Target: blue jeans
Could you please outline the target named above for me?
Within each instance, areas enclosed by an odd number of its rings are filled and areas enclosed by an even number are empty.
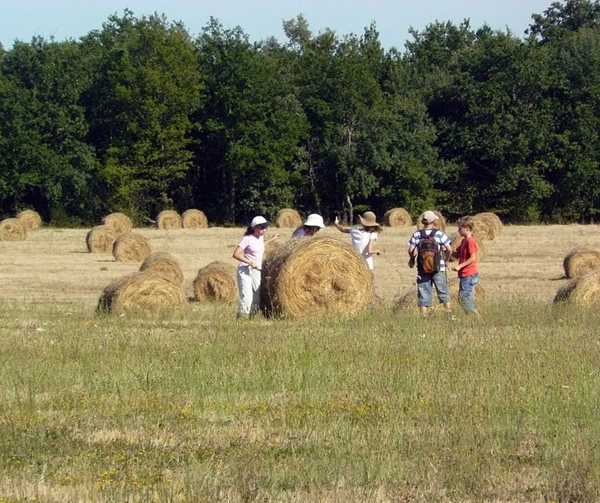
[[[420,273],[417,277],[417,281],[418,303],[419,307],[430,307],[432,303],[432,283],[436,287],[438,298],[441,303],[446,303],[450,302],[450,296],[446,282],[446,277],[445,270],[434,274],[424,274]]]
[[[474,298],[474,292],[475,286],[478,282],[478,273],[472,275],[461,278],[459,278],[459,302],[464,311],[468,313],[475,311]]]

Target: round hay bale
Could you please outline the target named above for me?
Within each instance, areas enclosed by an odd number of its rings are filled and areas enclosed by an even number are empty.
[[[394,307],[397,309],[412,308],[418,308],[418,302],[417,289],[416,284],[409,288],[406,292],[398,297],[394,301]],[[459,280],[455,276],[447,280],[448,287],[452,303],[458,305]],[[478,308],[485,303],[485,292],[480,282],[475,286],[474,293],[475,304]],[[435,291],[435,287],[433,287],[433,299],[432,308],[436,308],[439,304],[437,299],[437,295]]]
[[[596,269],[573,279],[558,290],[553,302],[567,302],[572,303],[586,307],[600,307],[600,269]]]
[[[142,262],[150,255],[151,250],[147,240],[142,236],[136,233],[128,232],[118,237],[115,242],[113,248],[113,255],[118,262]]]
[[[17,218],[21,221],[26,231],[27,232],[31,232],[36,231],[40,229],[42,225],[42,220],[40,215],[36,211],[32,210],[25,210],[17,214]]]
[[[182,224],[183,228],[195,229],[206,228],[208,227],[208,221],[206,215],[202,211],[195,209],[188,209],[181,216],[182,220]]]
[[[452,250],[456,251],[458,247],[461,243],[463,241],[463,237],[457,232],[453,232],[449,237],[451,244]],[[478,254],[477,261],[480,262],[485,259],[485,247],[483,242],[477,236],[473,236],[477,244],[478,248]],[[450,262],[458,260],[453,258]]]
[[[151,314],[183,308],[186,304],[184,293],[181,287],[153,271],[143,271],[129,275],[112,282],[103,290],[98,303],[98,310],[113,314],[117,314],[127,311],[135,311]]]
[[[112,253],[113,247],[118,235],[114,228],[106,225],[99,225],[92,228],[86,235],[86,242],[89,253],[98,253],[107,254]]]
[[[576,247],[566,255],[563,261],[563,265],[566,277],[570,279],[579,277],[593,270],[600,268],[600,252],[594,249],[583,247]]]
[[[476,215],[475,216],[479,218],[485,219],[488,223],[490,225],[493,227],[495,236],[499,236],[501,233],[503,228],[503,224],[500,218],[495,213],[491,212],[483,212]]]
[[[438,211],[433,211],[438,218],[434,222],[434,228],[445,232],[446,228],[446,221],[442,214]],[[419,215],[417,222],[417,229],[421,229],[425,227],[422,222],[424,212]]]
[[[478,215],[473,216],[474,228],[472,233],[474,237],[476,237],[481,241],[490,240],[494,240],[497,235],[496,225],[494,221],[485,216],[481,216],[481,214],[476,214]]]
[[[214,301],[235,302],[238,296],[238,289],[236,281],[236,270],[234,266],[220,261],[215,261],[207,265],[200,269],[193,283],[193,287],[195,299],[199,301]]]
[[[168,279],[177,285],[181,285],[184,279],[182,270],[178,262],[171,254],[163,252],[157,252],[149,255],[142,263],[139,270],[140,272],[148,270],[152,271]]]
[[[26,239],[26,229],[21,220],[17,218],[8,218],[0,222],[0,241],[22,241]]]
[[[280,246],[265,259],[262,266],[261,309],[266,316],[284,316],[292,318],[313,317],[331,314],[350,314],[368,308],[373,297],[373,278],[365,260],[346,243],[335,239],[324,237],[313,237],[309,239],[293,239]]]
[[[276,227],[281,228],[291,228],[295,229],[302,225],[303,221],[300,215],[296,210],[292,209],[281,209],[278,213],[276,217],[275,222]]]
[[[394,208],[384,213],[384,225],[392,227],[413,226],[413,222],[412,218],[410,214],[406,209],[402,208]]]
[[[176,211],[172,210],[164,210],[158,214],[156,221],[158,229],[165,230],[174,230],[182,228],[182,218]]]
[[[102,224],[106,225],[110,227],[114,228],[118,236],[120,236],[132,230],[133,227],[131,219],[126,215],[122,213],[116,212],[103,217]]]

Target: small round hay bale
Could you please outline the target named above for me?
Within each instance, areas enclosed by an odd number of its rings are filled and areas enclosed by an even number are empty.
[[[103,217],[102,224],[106,225],[110,227],[114,228],[118,236],[120,236],[126,233],[131,231],[133,227],[131,219],[126,215],[122,213],[116,212]]]
[[[331,314],[350,314],[368,308],[373,297],[373,282],[372,275],[365,260],[346,243],[335,239],[319,236],[308,239],[292,239],[274,250],[264,261],[262,267],[261,300],[261,310],[267,316],[284,316],[292,318],[313,317]]]
[[[17,214],[17,218],[21,221],[26,231],[27,232],[31,232],[36,231],[40,229],[42,225],[42,220],[40,215],[36,211],[32,210],[25,210]]]
[[[503,228],[503,224],[500,218],[495,213],[491,212],[482,212],[474,216],[484,219],[493,227],[495,236],[499,236],[501,233]]]
[[[566,277],[570,279],[579,277],[593,270],[600,268],[600,252],[594,249],[582,247],[576,247],[566,255],[563,261],[563,265]]]
[[[413,220],[410,214],[406,209],[402,208],[394,208],[384,213],[384,224],[387,226],[394,227],[413,226]]]
[[[200,269],[193,283],[193,287],[195,299],[199,301],[214,301],[235,302],[238,296],[238,289],[236,281],[236,270],[234,266],[220,261],[215,261]]]
[[[445,232],[446,228],[446,221],[442,214],[438,211],[433,211],[438,218],[434,221],[434,228]],[[425,227],[422,222],[423,214],[425,213],[421,213],[418,218],[417,223],[417,229],[421,229]]]
[[[195,209],[189,209],[184,211],[181,217],[182,219],[182,224],[183,228],[195,229],[206,228],[208,227],[208,221],[206,215],[202,211]]]
[[[457,232],[453,232],[449,237],[451,244],[452,250],[456,251],[463,240],[463,237]],[[485,247],[483,242],[477,236],[473,236],[477,244],[478,248],[478,254],[477,261],[480,262],[485,259]],[[453,259],[450,261],[454,261],[458,259]]]
[[[278,213],[276,217],[275,222],[276,227],[281,228],[291,228],[295,229],[299,227],[304,223],[300,215],[296,210],[292,209],[281,209]]]
[[[486,217],[479,214],[474,216],[473,215],[474,227],[473,232],[473,236],[478,238],[481,241],[490,240],[494,240],[497,235],[496,226],[495,222]]]
[[[98,303],[98,310],[113,314],[117,314],[127,311],[143,312],[147,314],[156,314],[160,312],[170,311],[183,308],[186,304],[184,293],[181,287],[153,271],[143,271],[126,276],[111,283],[104,289]]]
[[[395,309],[414,308],[418,308],[418,299],[416,284],[409,288],[406,292],[395,299],[394,304]],[[451,296],[451,303],[458,305],[459,303],[458,297],[459,287],[459,280],[455,276],[447,280],[448,289]],[[480,282],[475,286],[474,293],[475,304],[478,308],[485,303],[485,292]],[[433,286],[433,299],[432,308],[435,308],[439,305],[435,288]]]
[[[113,255],[118,262],[142,262],[150,255],[151,250],[147,240],[142,236],[136,233],[128,232],[118,237],[115,242],[113,248]]]
[[[98,253],[107,254],[112,253],[114,244],[118,236],[116,230],[112,227],[105,225],[99,225],[92,228],[86,235],[86,242],[89,253]]]
[[[164,210],[158,214],[156,221],[158,229],[165,230],[174,230],[182,228],[182,218],[176,211],[172,210]]]
[[[600,269],[596,269],[573,279],[557,291],[554,302],[568,302],[580,305],[586,307],[600,307]]]
[[[168,279],[177,285],[181,285],[184,279],[182,271],[178,261],[171,254],[163,252],[157,252],[149,255],[142,263],[139,270],[140,272],[148,270],[152,271]]]
[[[17,218],[8,218],[0,222],[0,241],[22,241],[26,239],[26,229],[21,220]]]

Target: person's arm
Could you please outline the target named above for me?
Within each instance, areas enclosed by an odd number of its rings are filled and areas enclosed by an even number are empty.
[[[280,234],[279,233],[275,234],[275,235],[264,242],[265,246],[270,243],[280,238]]]
[[[369,240],[366,249],[367,254],[372,255],[381,255],[382,252],[380,250],[376,249],[375,249],[373,244],[375,240]]]
[[[454,265],[454,270],[458,271],[463,268],[471,264],[477,260],[477,252],[473,252],[468,259],[461,263],[455,266]]]
[[[411,268],[413,268],[415,264],[415,258],[414,251],[416,247],[412,245],[410,247],[409,245],[408,252],[409,257],[408,266]]]
[[[256,268],[256,267],[253,261],[249,259],[245,256],[244,251],[240,246],[237,246],[234,251],[232,257],[233,255],[233,258],[243,263],[248,264],[251,268]]]
[[[334,226],[341,232],[346,233],[350,233],[350,229],[347,229],[340,225],[339,221],[339,217],[338,219],[337,215],[334,221]]]

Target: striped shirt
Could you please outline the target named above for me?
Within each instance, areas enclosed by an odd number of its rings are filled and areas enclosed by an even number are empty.
[[[446,246],[450,244],[450,239],[444,232],[440,230],[436,230],[434,238],[436,242],[442,246]],[[408,245],[416,248],[418,244],[421,240],[421,230],[417,230],[411,237],[408,242]],[[444,254],[442,250],[440,261],[440,272],[445,271],[445,267]],[[423,229],[426,231],[426,235],[430,235],[432,229]]]

